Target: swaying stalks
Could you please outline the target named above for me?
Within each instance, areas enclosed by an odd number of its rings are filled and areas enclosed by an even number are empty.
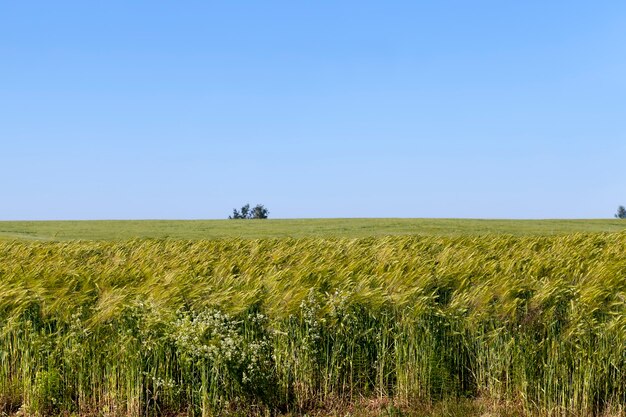
[[[0,414],[21,411],[45,416],[66,413],[136,416],[185,414],[207,416],[234,413],[260,415],[311,410],[332,402],[377,398],[412,404],[464,397],[518,405],[524,413],[542,415],[597,415],[626,408],[626,233],[517,238],[502,236],[444,238],[428,237],[188,241],[164,240],[135,240],[122,243],[100,242],[46,243],[0,242]]]

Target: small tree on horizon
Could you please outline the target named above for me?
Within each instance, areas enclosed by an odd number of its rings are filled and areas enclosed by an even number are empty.
[[[237,209],[233,209],[233,213],[232,216],[229,216],[229,219],[248,219],[249,217],[250,210],[250,206],[251,205],[247,204],[241,207],[241,211],[237,211]]]
[[[615,213],[615,218],[622,219],[626,219],[626,209],[624,206],[620,205],[618,208],[616,215]]]
[[[228,217],[230,219],[267,219],[270,211],[261,204],[257,204],[254,208],[250,209],[250,204],[247,204],[241,207],[240,211],[233,209],[233,214]]]
[[[257,204],[252,210],[251,214],[251,218],[254,219],[267,219],[269,214],[269,210],[262,205],[261,204]]]

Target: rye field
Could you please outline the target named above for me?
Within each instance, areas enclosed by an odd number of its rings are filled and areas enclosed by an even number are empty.
[[[241,238],[252,239],[290,237],[296,238],[309,237],[335,238],[342,237],[350,238],[380,236],[415,235],[455,236],[495,234],[507,234],[519,236],[536,235],[548,235],[584,232],[609,232],[626,230],[626,221],[615,219],[571,220],[563,219],[531,220],[451,219],[414,219],[404,218],[374,219],[370,218],[362,219],[271,219],[259,221],[213,220],[119,220],[97,221],[0,221],[0,239],[53,240],[125,240],[139,238],[212,239]]]
[[[109,222],[89,228],[85,221],[64,229],[58,224],[2,222],[0,246],[0,415],[81,416],[361,416],[625,416],[626,405],[626,224],[619,221],[502,221],[501,227],[487,221],[441,221],[413,220],[415,228],[404,232],[394,219],[383,225],[356,219],[353,224],[309,224],[310,229],[268,221],[220,222],[221,229],[234,224],[231,234],[207,237],[208,229],[194,232],[192,223],[163,228],[139,233]]]

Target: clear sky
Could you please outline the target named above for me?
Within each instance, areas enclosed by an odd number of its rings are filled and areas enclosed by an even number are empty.
[[[223,218],[246,202],[268,206],[272,218],[323,217],[609,218],[626,199],[626,1],[291,1],[16,1],[0,2],[0,219],[60,219]]]

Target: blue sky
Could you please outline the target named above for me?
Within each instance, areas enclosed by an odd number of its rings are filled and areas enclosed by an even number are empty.
[[[273,218],[330,217],[607,218],[626,200],[626,3],[621,1],[226,1],[119,1],[95,2],[61,1],[4,1],[0,5],[0,219],[58,219],[223,218],[245,203],[264,203]]]

